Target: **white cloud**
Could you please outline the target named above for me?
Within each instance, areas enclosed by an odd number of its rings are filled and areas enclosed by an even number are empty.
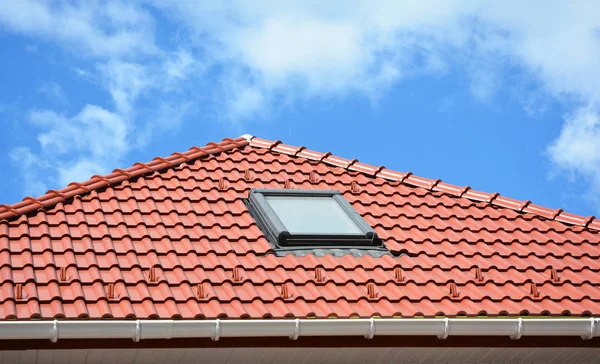
[[[45,95],[53,101],[62,104],[67,104],[67,99],[65,95],[61,86],[55,82],[45,82],[38,87],[37,92]]]
[[[128,134],[130,129],[125,120],[118,115],[95,105],[86,105],[78,114],[72,117],[61,115],[49,110],[37,110],[30,113],[28,121],[43,130],[37,137],[40,149],[39,153],[24,153],[22,148],[17,148],[13,153],[27,156],[29,161],[35,161],[49,169],[54,179],[50,178],[53,183],[64,186],[73,181],[85,180],[94,174],[106,173],[119,164],[129,150]]]
[[[40,160],[28,147],[17,147],[11,151],[9,156],[12,164],[16,169],[20,170],[22,178],[20,182],[24,193],[28,195],[39,195],[48,190],[46,183],[45,184],[46,179],[40,178],[42,171],[50,167]]]
[[[50,1],[20,0],[3,2],[0,8],[0,23],[9,29],[14,31],[52,41],[56,40],[68,47],[73,46],[79,51],[79,55],[107,58],[116,57],[126,57],[142,54],[152,54],[158,51],[153,39],[153,32],[154,22],[152,16],[145,11],[134,5],[118,1],[113,1],[107,4],[91,2],[85,2],[70,4],[64,2]]]
[[[261,88],[266,95],[280,92],[307,93],[316,97],[331,96],[357,91],[371,97],[383,92],[404,76],[428,72],[445,72],[449,63],[463,65],[471,75],[473,95],[487,102],[494,97],[497,87],[504,87],[499,72],[507,65],[519,66],[539,78],[543,87],[555,97],[571,93],[586,97],[598,94],[600,48],[598,32],[600,21],[596,15],[600,10],[595,2],[554,2],[551,6],[546,2],[499,2],[483,5],[471,1],[447,2],[424,1],[416,2],[315,2],[252,2],[233,1],[226,4],[178,2],[158,2],[193,32],[190,42],[203,50],[209,58],[235,72],[242,70],[251,74],[255,88]],[[235,96],[229,106],[237,109]],[[224,76],[232,81],[236,77]]]
[[[102,175],[113,169],[108,165],[99,164],[95,159],[89,158],[82,158],[71,163],[73,164],[58,167],[58,182],[62,187],[73,181],[83,181],[87,180],[92,176],[97,174]]]
[[[124,115],[131,115],[133,108],[135,102],[142,92],[150,88],[155,86],[155,75],[149,72],[147,66],[137,63],[118,61],[112,61],[98,65],[98,68],[100,73],[102,86],[109,91],[118,112]]]
[[[296,77],[304,77],[308,90],[335,89],[345,89],[351,85],[351,81],[367,66],[369,55],[361,50],[361,33],[348,24],[323,21],[310,17],[304,18],[287,14],[280,17],[267,19],[259,28],[251,32],[243,32],[233,38],[234,45],[240,52],[247,66],[264,75],[267,84],[280,85]]]
[[[257,87],[248,84],[236,83],[237,84],[227,86],[226,89],[230,92],[226,100],[227,105],[225,106],[226,114],[226,118],[234,121],[244,119],[252,115],[264,115],[268,114],[268,108],[266,96],[263,90]]]
[[[127,127],[125,122],[119,115],[94,105],[86,105],[80,113],[71,118],[67,118],[52,111],[35,111],[30,114],[30,119],[33,123],[46,126],[49,130],[37,135],[42,148],[58,154],[62,154],[74,151],[85,151],[102,158],[121,156],[127,151]]]
[[[73,70],[78,76],[85,79],[89,79],[91,76],[90,72],[85,70],[78,67],[75,67]]]
[[[569,173],[572,177],[579,174],[590,180],[592,188],[592,197],[598,198],[600,195],[600,118],[598,110],[592,106],[588,106],[577,110],[571,114],[565,116],[566,121],[560,135],[548,148],[548,153],[551,160],[559,170]]]
[[[187,78],[197,65],[196,59],[194,57],[189,51],[183,50],[179,50],[176,52],[167,59],[163,66],[166,73],[167,79],[170,82],[183,80]]]

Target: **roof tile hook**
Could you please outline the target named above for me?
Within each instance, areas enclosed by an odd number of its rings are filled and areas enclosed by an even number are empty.
[[[397,267],[394,271],[394,278],[396,282],[397,283],[401,283],[404,279],[402,271],[402,269],[398,268]]]
[[[240,282],[242,279],[241,269],[240,267],[236,267],[233,269],[232,276],[232,280],[235,282]]]
[[[197,289],[196,291],[198,300],[199,299],[203,299],[207,297],[207,295],[205,292],[203,284],[202,285],[201,283],[197,285]]]
[[[67,280],[67,276],[66,267],[61,267],[59,271],[59,281],[62,282],[66,282]]]
[[[449,293],[452,299],[453,298],[458,298],[459,296],[459,294],[456,283],[452,282],[450,282],[449,285]]]
[[[538,290],[537,285],[535,283],[531,283],[530,286],[530,294],[535,298],[539,298],[540,294]]]
[[[156,268],[155,267],[151,267],[149,270],[148,277],[148,281],[152,283],[155,283],[157,279],[156,270]]]
[[[354,179],[351,183],[350,188],[351,192],[356,194],[360,192],[360,189],[358,184]]]
[[[286,181],[285,179],[284,185],[284,189],[292,189],[294,188],[294,184],[292,180],[293,179],[287,179]]]
[[[247,182],[251,181],[252,179],[252,175],[250,169],[245,169],[244,172],[243,179]]]
[[[108,284],[107,298],[110,299],[114,299],[115,297],[115,288],[113,283],[109,283],[111,284]]]
[[[483,282],[484,280],[484,279],[481,268],[477,266],[476,268],[475,266],[475,281],[479,283]]]
[[[324,281],[323,269],[319,267],[318,266],[315,270],[315,281],[320,283]]]
[[[24,298],[23,295],[23,289],[22,284],[18,283],[20,284],[16,284],[15,289],[15,298],[18,300],[20,300]]]
[[[372,283],[368,283],[366,289],[367,287],[367,296],[369,299],[373,299],[377,298],[377,295],[376,288],[375,284],[371,282]]]
[[[290,298],[291,298],[291,296],[289,292],[288,284],[287,283],[283,283],[281,286],[281,297],[285,299]]]
[[[218,181],[217,188],[222,191],[226,189],[226,185],[225,178],[220,178]]]
[[[557,283],[560,281],[560,278],[555,268],[551,268],[550,274],[552,282]]]
[[[313,183],[317,183],[319,181],[318,174],[315,170],[311,170],[309,174],[309,182]]]

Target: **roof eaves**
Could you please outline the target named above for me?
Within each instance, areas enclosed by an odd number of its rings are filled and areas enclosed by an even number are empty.
[[[67,187],[60,190],[50,190],[43,195],[36,198],[30,197],[26,197],[20,202],[10,205],[0,205],[0,220],[16,218],[22,215],[53,206],[75,196],[84,194],[113,185],[144,175],[192,161],[205,156],[219,153],[248,145],[251,138],[244,136],[233,139],[227,137],[218,143],[212,142],[203,147],[192,147],[188,151],[181,153],[176,152],[165,158],[157,157],[151,161],[146,163],[139,162],[126,169],[115,169],[112,173],[102,176],[98,175],[92,176],[89,180],[82,182],[72,182]]]
[[[300,157],[343,168],[347,170],[364,173],[372,177],[378,177],[392,181],[397,181],[412,187],[419,187],[434,192],[441,192],[456,197],[467,199],[513,210],[522,213],[529,213],[570,225],[579,226],[595,230],[600,230],[600,220],[593,216],[584,216],[568,213],[560,209],[552,209],[533,204],[529,201],[523,201],[509,198],[501,195],[497,192],[490,193],[474,190],[468,186],[462,187],[443,182],[439,179],[435,180],[413,175],[411,171],[405,173],[391,170],[381,166],[373,166],[362,163],[355,159],[351,160],[335,156],[328,152],[323,153],[309,150],[303,146],[297,147],[284,144],[279,140],[271,141],[245,134],[244,136],[251,147],[262,148],[296,157]]]

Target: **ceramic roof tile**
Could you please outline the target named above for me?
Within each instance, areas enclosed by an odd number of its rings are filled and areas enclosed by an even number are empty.
[[[157,159],[81,183],[12,205],[0,205],[0,319],[63,318],[227,318],[329,317],[499,315],[600,315],[600,222],[593,217],[584,217],[501,196],[364,163],[269,140],[237,138]],[[251,188],[337,189],[378,233],[391,253],[382,257],[343,255],[277,256],[243,203]],[[540,295],[535,298],[529,290],[534,283]]]

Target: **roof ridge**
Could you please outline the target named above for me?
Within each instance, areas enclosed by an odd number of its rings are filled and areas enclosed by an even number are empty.
[[[9,205],[5,204],[0,205],[0,220],[18,217],[31,212],[52,206],[78,195],[88,193],[91,191],[107,187],[134,178],[167,168],[173,167],[182,163],[194,160],[204,156],[218,153],[245,146],[249,144],[249,139],[246,135],[234,139],[226,138],[219,143],[209,142],[205,147],[198,147],[194,146],[187,151],[182,153],[176,152],[165,158],[159,157],[154,158],[152,161],[145,163],[138,162],[126,169],[115,169],[112,173],[101,176],[97,175],[92,176],[89,180],[82,182],[73,182],[63,189],[57,190],[49,190],[43,195],[36,198],[27,196],[20,202]]]
[[[441,179],[434,180],[424,177],[416,176],[410,172],[404,173],[388,169],[383,166],[374,166],[362,163],[355,159],[351,160],[335,156],[328,152],[323,153],[309,150],[304,146],[299,147],[283,144],[281,140],[272,141],[245,134],[244,138],[249,141],[250,147],[262,148],[292,156],[321,162],[343,168],[347,170],[360,172],[373,177],[378,177],[393,181],[397,181],[412,187],[419,187],[436,192],[442,192],[457,197],[479,202],[485,202],[492,205],[510,209],[522,213],[529,213],[543,217],[550,220],[554,220],[567,224],[579,226],[596,230],[600,230],[600,220],[593,215],[586,217],[580,215],[568,213],[560,209],[552,209],[531,203],[529,200],[523,201],[502,196],[498,192],[490,193],[474,190],[467,186],[462,187],[442,182]]]

